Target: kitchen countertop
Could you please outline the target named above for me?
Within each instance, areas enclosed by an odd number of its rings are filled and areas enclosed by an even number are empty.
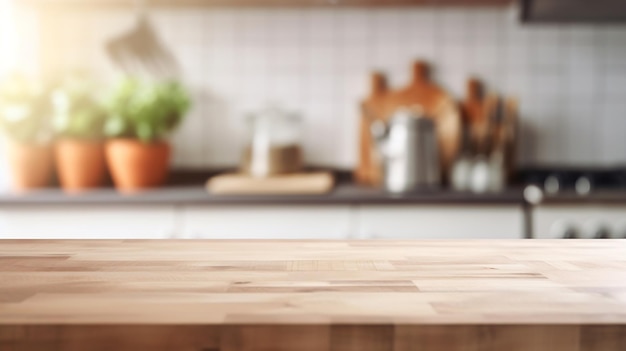
[[[126,204],[131,205],[143,204],[156,205],[207,205],[296,204],[324,205],[343,204],[520,204],[524,203],[522,189],[510,189],[500,193],[475,194],[467,192],[457,192],[448,190],[434,191],[424,191],[407,194],[392,194],[379,189],[364,187],[347,183],[337,185],[333,191],[327,194],[319,195],[216,195],[210,194],[201,186],[181,186],[165,187],[131,195],[123,195],[112,189],[97,190],[75,195],[69,195],[58,189],[39,190],[24,194],[12,194],[8,193],[0,194],[0,206],[31,205],[100,205],[105,204],[122,205]]]
[[[626,240],[601,240],[347,241],[7,241],[0,241],[0,349],[57,350],[314,350],[414,350],[416,345],[426,345],[425,350],[536,351],[622,351],[626,349]]]
[[[605,189],[601,189],[586,195],[581,195],[573,191],[568,191],[553,195],[544,196],[542,203],[544,205],[563,205],[574,204],[578,205],[583,204],[591,204],[626,205],[626,191],[623,189],[609,190]]]
[[[216,195],[208,193],[202,185],[184,185],[168,186],[131,195],[121,194],[112,188],[91,191],[79,194],[67,194],[57,188],[38,190],[23,194],[13,194],[9,192],[0,192],[0,206],[41,205],[187,205],[327,205],[365,205],[420,204],[499,205],[524,205],[529,203],[524,199],[522,187],[512,187],[501,192],[478,194],[467,192],[460,192],[446,189],[442,190],[418,191],[406,194],[393,194],[380,189],[370,188],[348,183],[337,184],[331,193],[319,195]],[[545,195],[539,205],[582,205],[589,204],[626,205],[626,191],[608,191],[604,190],[581,196],[572,191],[554,195]]]

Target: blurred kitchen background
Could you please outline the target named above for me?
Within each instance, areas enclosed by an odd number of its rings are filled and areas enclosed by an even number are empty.
[[[6,194],[1,200],[0,236],[25,237],[284,238],[343,238],[624,237],[626,233],[626,60],[626,11],[619,1],[600,1],[613,10],[591,19],[568,13],[568,1],[542,1],[562,4],[544,18],[522,20],[522,2],[501,0],[381,1],[338,1],[335,5],[319,1],[292,1],[300,6],[277,6],[281,1],[234,1],[229,7],[226,2],[182,0],[147,3],[147,15],[163,46],[170,49],[180,69],[179,81],[189,90],[192,104],[188,114],[171,138],[172,152],[170,182],[158,189],[129,196],[119,195],[111,188],[70,197],[55,189],[9,196],[10,181],[6,166],[0,171]],[[492,191],[452,191],[454,164],[450,165],[439,188],[391,192],[382,184],[355,184],[353,171],[361,165],[363,103],[372,93],[372,72],[384,73],[391,91],[410,85],[416,60],[423,60],[431,66],[431,79],[457,104],[467,99],[468,79],[475,78],[485,86],[487,94],[510,102],[515,125],[508,146],[515,164],[507,184]],[[113,84],[123,73],[107,50],[107,43],[133,28],[137,19],[133,2],[110,0],[80,1],[63,0],[0,0],[0,78],[16,70],[43,79],[79,69],[90,72],[107,84]],[[238,169],[249,141],[247,116],[271,105],[299,116],[300,141],[305,168],[332,173],[334,189],[322,195],[212,195],[204,190],[203,181],[213,174]],[[497,113],[496,104],[485,101],[485,120]],[[458,160],[468,144],[462,140],[453,160]],[[376,149],[374,136],[366,136]],[[467,120],[461,107],[458,117]]]

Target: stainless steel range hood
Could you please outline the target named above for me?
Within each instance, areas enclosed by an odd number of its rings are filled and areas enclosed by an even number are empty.
[[[532,23],[568,22],[577,23],[606,23],[619,22],[626,23],[626,0],[521,0],[522,13],[522,21]]]

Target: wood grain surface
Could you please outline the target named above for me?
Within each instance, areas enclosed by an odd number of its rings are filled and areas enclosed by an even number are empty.
[[[390,92],[386,76],[380,72],[373,72],[370,78],[370,94],[361,104],[361,118],[359,122],[359,158],[357,166],[354,173],[355,179],[359,184],[379,186],[382,185],[383,179],[382,161],[381,156],[378,152],[378,148],[370,130],[371,123],[375,120],[381,120],[387,124],[390,114],[386,104]]]
[[[209,7],[214,6],[235,8],[242,7],[323,7],[331,8],[336,7],[383,7],[406,6],[467,6],[471,7],[478,6],[505,6],[511,4],[515,0],[342,0],[338,1],[320,0],[150,0],[150,5],[154,7],[179,7],[183,6],[202,7]],[[18,3],[34,6],[42,7],[65,8],[133,8],[136,4],[131,0],[19,0]]]
[[[223,350],[399,350],[494,351],[499,350],[626,351],[626,240],[492,241],[108,241],[5,241],[0,241],[0,350]]]
[[[310,172],[308,173],[296,173],[276,175],[265,177],[255,177],[247,174],[239,173],[227,173],[211,177],[206,184],[206,190],[213,194],[226,195],[267,194],[290,194],[294,195],[303,194],[325,194],[329,192],[333,189],[334,183],[333,175],[329,172]]]

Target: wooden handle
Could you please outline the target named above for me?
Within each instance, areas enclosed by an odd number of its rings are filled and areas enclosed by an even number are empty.
[[[430,68],[428,64],[426,62],[422,61],[416,61],[413,66],[413,82],[421,82],[428,81],[430,78]]]
[[[470,78],[467,83],[467,100],[470,101],[482,101],[484,97],[484,87],[480,81],[478,79],[474,78]]]
[[[384,94],[388,91],[388,84],[385,75],[379,72],[374,72],[371,76],[371,83],[370,81],[371,87],[371,96],[380,96]]]

